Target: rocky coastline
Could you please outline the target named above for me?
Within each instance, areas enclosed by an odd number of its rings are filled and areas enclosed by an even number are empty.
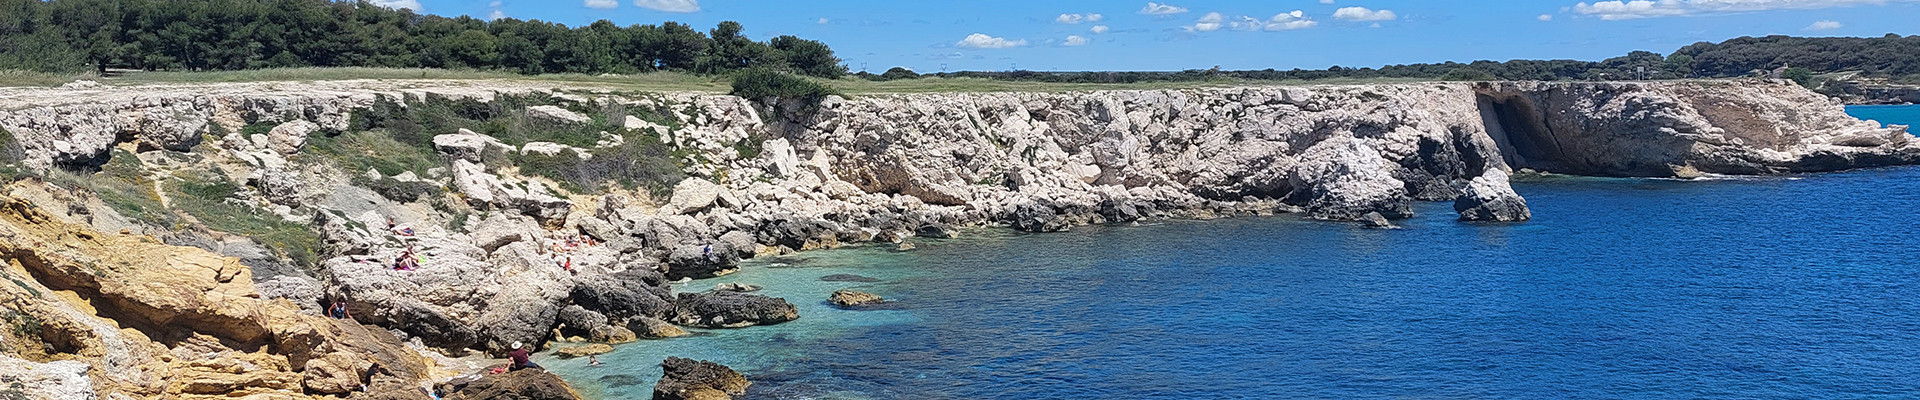
[[[621,342],[686,334],[677,327],[736,329],[800,319],[788,301],[735,290],[675,293],[670,282],[730,274],[744,258],[914,237],[951,237],[959,227],[995,226],[1037,232],[1155,219],[1287,214],[1332,221],[1407,219],[1415,201],[1452,202],[1461,221],[1512,223],[1532,215],[1507,178],[1519,170],[1598,176],[1690,178],[1707,174],[1783,174],[1920,163],[1920,144],[1901,126],[1886,128],[1847,116],[1840,103],[1781,80],[1638,83],[1501,82],[1074,92],[863,95],[807,103],[692,93],[641,93],[554,84],[439,81],[359,81],[78,89],[0,89],[0,125],[18,148],[21,177],[6,188],[0,246],[13,254],[3,311],[66,324],[8,338],[0,363],[34,366],[3,376],[45,382],[56,398],[184,398],[270,394],[314,399],[371,395],[341,378],[376,362],[391,371],[394,387],[426,388],[465,371],[440,371],[430,360],[474,351],[499,357],[516,341],[542,348],[557,341]],[[372,112],[436,98],[495,107],[510,98],[550,103],[506,111],[555,126],[613,125],[594,143],[517,142],[462,128],[431,132],[429,170],[384,174],[320,156],[314,143],[357,131]],[[319,238],[308,265],[258,238],[224,232],[202,217],[159,223],[110,189],[139,190],[165,209],[193,200],[138,186],[67,187],[58,183],[74,174],[108,174],[155,187],[188,183],[228,188],[212,204],[250,211]],[[575,189],[499,155],[586,155],[643,139],[667,145],[684,176],[664,191]],[[199,267],[175,276],[110,265]],[[740,384],[670,392],[737,395]],[[334,301],[344,304],[352,321],[319,316]],[[75,244],[53,255],[36,249],[51,241]],[[142,289],[179,280],[178,291]],[[625,119],[589,112],[622,109]]]

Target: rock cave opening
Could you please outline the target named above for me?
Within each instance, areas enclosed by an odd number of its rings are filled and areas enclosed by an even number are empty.
[[[1545,171],[1559,172],[1564,155],[1560,149],[1552,128],[1547,121],[1545,112],[1523,97],[1482,92],[1476,95],[1479,110],[1488,133],[1500,147],[1500,153],[1508,165],[1514,168],[1526,168]]]

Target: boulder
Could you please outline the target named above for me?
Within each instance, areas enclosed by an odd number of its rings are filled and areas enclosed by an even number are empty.
[[[1057,232],[1066,230],[1068,226],[1068,221],[1058,215],[1052,207],[1034,202],[1027,202],[1014,207],[1009,218],[1014,228],[1030,232]]]
[[[663,320],[647,317],[636,317],[628,321],[628,328],[640,337],[650,339],[657,339],[679,337],[689,335],[690,333]]]
[[[710,278],[730,274],[738,270],[739,256],[737,252],[730,249],[730,245],[723,242],[709,245],[686,245],[675,247],[668,256],[666,275],[667,280],[676,280],[689,278],[696,279]]]
[[[1360,218],[1360,222],[1364,223],[1366,227],[1383,229],[1396,227],[1390,220],[1378,212],[1368,212]]]
[[[953,226],[942,223],[936,222],[928,222],[915,229],[915,235],[928,238],[937,238],[944,239],[956,237],[957,231]]]
[[[1288,197],[1289,202],[1305,206],[1309,217],[1317,219],[1351,221],[1358,220],[1369,212],[1377,212],[1390,219],[1412,218],[1411,199],[1403,183],[1392,175],[1396,167],[1365,141],[1349,137],[1337,136],[1325,140],[1307,149],[1289,176],[1289,180],[1294,190]]]
[[[372,367],[371,363],[353,355],[344,353],[331,353],[322,357],[309,360],[305,364],[303,373],[304,377],[303,384],[307,391],[315,393],[340,395],[359,390],[364,383],[361,379],[362,373]]]
[[[614,350],[610,345],[599,343],[562,348],[555,351],[555,356],[564,359],[576,358],[609,353]]]
[[[505,144],[492,137],[475,133],[462,128],[458,133],[438,135],[432,139],[436,150],[450,159],[461,160],[472,162],[481,162],[484,154],[490,150],[512,151],[513,147]]]
[[[617,273],[580,280],[571,290],[569,298],[571,302],[586,309],[601,313],[612,321],[620,321],[638,317],[653,318],[664,318],[673,308],[673,299],[666,286],[666,281],[660,273],[645,269],[630,269]],[[637,332],[645,332],[641,329],[632,329]]]
[[[796,307],[783,299],[739,292],[713,291],[700,293],[679,293],[671,321],[678,325],[708,328],[739,328],[758,325],[771,325],[798,319]]]
[[[1508,222],[1527,221],[1532,216],[1525,200],[1514,191],[1509,184],[1509,177],[1504,171],[1497,169],[1489,169],[1480,176],[1471,180],[1460,197],[1455,200],[1454,209],[1459,213],[1461,221]]]
[[[747,389],[751,384],[745,376],[723,365],[711,362],[669,356],[661,365],[664,371],[662,378],[655,387],[653,400],[720,400],[731,399],[745,395]]]
[[[566,328],[562,332],[577,333],[587,333],[596,328],[607,326],[609,318],[598,312],[590,311],[579,305],[570,305],[560,310],[556,320]]]
[[[623,128],[635,131],[644,131],[651,130],[658,134],[665,134],[669,132],[667,127],[649,122],[634,116],[628,115],[623,122]]]
[[[439,389],[447,400],[483,400],[500,399],[523,400],[579,400],[579,395],[559,377],[540,369],[525,369],[499,374],[487,375],[477,380],[455,384],[442,385]]]
[[[524,155],[531,154],[535,154],[548,157],[555,157],[559,156],[563,153],[571,152],[581,159],[589,159],[592,157],[591,153],[583,149],[552,142],[529,142],[521,147],[520,153]]]
[[[632,342],[638,339],[638,335],[630,329],[620,326],[602,326],[592,329],[589,333],[588,339],[595,342],[610,343],[614,344]]]
[[[731,282],[726,283],[720,283],[715,286],[714,290],[719,291],[727,291],[747,293],[756,292],[763,289],[761,286],[755,285]]]
[[[524,218],[501,213],[494,213],[475,226],[470,234],[472,244],[490,254],[496,250],[506,245],[525,240],[533,240],[538,238],[538,226],[534,221]]]
[[[838,247],[840,243],[838,231],[841,226],[836,223],[816,218],[809,218],[788,215],[780,217],[769,223],[764,223],[760,226],[759,237],[764,238],[775,245],[801,251],[823,249]]]
[[[294,120],[277,125],[271,129],[268,135],[272,149],[283,154],[292,154],[298,152],[304,145],[309,135],[320,129],[319,125],[303,120]]]
[[[725,188],[703,179],[697,178],[687,178],[676,185],[667,205],[661,208],[663,213],[672,214],[690,214],[705,210],[715,204]]]
[[[845,307],[854,307],[878,304],[885,301],[882,297],[873,294],[852,290],[844,289],[833,292],[828,301],[836,306]]]
[[[754,257],[757,253],[760,246],[755,235],[749,232],[736,230],[727,232],[718,238],[718,242],[726,244],[729,250],[733,251],[740,259],[748,259]]]
[[[558,123],[567,124],[587,124],[592,122],[592,118],[557,106],[547,105],[527,107],[527,115],[532,118]]]

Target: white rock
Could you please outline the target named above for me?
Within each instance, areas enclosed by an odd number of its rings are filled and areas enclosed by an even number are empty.
[[[527,110],[528,116],[533,118],[562,123],[573,124],[585,124],[593,122],[591,118],[557,106],[547,105],[528,107]]]

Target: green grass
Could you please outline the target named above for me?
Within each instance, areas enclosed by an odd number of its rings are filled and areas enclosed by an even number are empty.
[[[54,73],[18,70],[0,70],[0,87],[53,87],[63,85],[69,82],[82,79],[99,80],[99,76],[89,73],[76,74],[72,73]]]
[[[306,226],[286,221],[278,216],[247,205],[225,201],[240,189],[223,177],[206,174],[183,174],[163,184],[175,208],[193,217],[211,230],[250,237],[264,246],[275,250],[294,264],[311,269],[317,267],[322,246],[321,237]]]
[[[410,171],[423,178],[429,169],[442,166],[443,162],[429,143],[404,143],[394,138],[386,129],[350,132],[334,136],[320,135],[309,136],[307,150],[295,156],[295,160],[301,162],[329,162],[347,173],[359,175],[370,169],[376,170],[387,177]],[[313,160],[314,156],[325,160]]]
[[[144,166],[136,156],[123,149],[115,149],[107,163],[97,172],[79,172],[56,168],[45,171],[43,176],[48,182],[58,186],[84,189],[94,193],[108,206],[123,216],[157,226],[168,227],[177,225],[178,218],[162,204],[151,179],[145,175]]]

